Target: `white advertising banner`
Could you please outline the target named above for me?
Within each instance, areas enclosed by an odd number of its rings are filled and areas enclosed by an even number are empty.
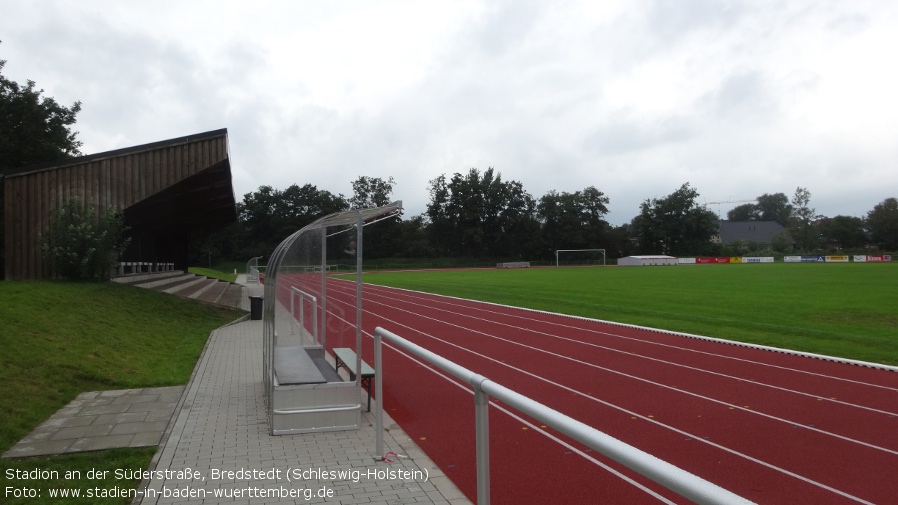
[[[744,263],[773,263],[775,258],[771,257],[742,257],[741,262]]]

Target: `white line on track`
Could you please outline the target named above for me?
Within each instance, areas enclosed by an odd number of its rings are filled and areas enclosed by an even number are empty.
[[[476,311],[499,314],[504,316],[542,323],[627,340],[737,361],[745,362],[758,365],[840,381],[898,392],[898,388],[799,369],[753,360],[700,350],[609,332],[583,328],[509,313],[491,310],[474,306],[474,304],[496,307],[517,311],[527,312],[608,325],[618,327],[623,327],[675,336],[699,339],[742,347],[763,349],[768,351],[772,349],[734,341],[725,341],[692,335],[585,317],[550,312],[534,309],[525,308],[435,294],[427,293],[399,288],[390,288],[368,284],[368,286],[389,291],[395,290],[407,293],[409,297],[457,307],[459,301],[473,304],[466,307]],[[871,367],[879,367],[889,370],[893,368],[879,365],[874,363],[867,363]],[[788,349],[779,349],[780,352],[791,354]],[[801,353],[795,353],[796,356],[806,356]]]
[[[872,503],[861,498],[788,470],[696,435],[619,406],[539,375],[503,362],[489,356],[476,352],[409,326],[401,322],[388,319],[378,315],[379,318],[410,330],[422,336],[438,341],[521,373],[583,397],[611,408],[687,437],[698,442],[703,443],[762,466],[857,502],[872,505]],[[347,324],[354,327],[354,323],[340,317]],[[363,331],[366,336],[373,339],[370,333]],[[362,310],[376,316],[371,310]],[[333,290],[328,290],[333,296]],[[414,314],[419,317],[424,317],[419,314]],[[758,413],[750,410],[745,411]],[[336,318],[340,316],[333,314]]]
[[[729,408],[753,414],[790,425],[796,428],[801,428],[821,434],[864,446],[877,450],[898,455],[898,451],[890,449],[807,425],[755,410],[697,393],[672,386],[581,360],[561,354],[518,342],[444,320],[422,315],[422,314],[390,305],[392,309],[413,314],[417,317],[427,319],[500,341],[539,352],[589,367],[601,370],[707,401],[719,404]],[[434,339],[475,354],[485,356],[458,345],[422,332],[413,328],[408,328]],[[488,358],[495,362],[510,366],[500,361]],[[368,300],[369,303],[385,304]]]
[[[523,418],[505,407],[490,400],[489,405],[519,422],[526,425],[542,435],[577,454],[594,464],[668,505],[675,505],[675,503],[662,496],[654,491],[593,457],[578,448],[542,429],[530,421]],[[388,343],[382,343],[384,345],[450,383],[473,396],[474,392],[470,386],[461,383],[437,369],[430,364],[422,361],[400,349]],[[364,331],[365,335],[373,339],[370,333]]]
[[[544,336],[568,342],[610,351],[638,358],[652,361],[726,378],[807,397],[883,414],[890,416],[898,416],[898,412],[893,412],[823,396],[736,376],[675,362],[594,343],[536,330],[527,327],[498,322],[492,319],[478,317],[463,313],[419,303],[406,301],[407,304],[422,307],[460,317],[473,320],[486,322],[493,325],[502,326],[525,332]],[[570,327],[546,321],[538,321],[540,323],[560,326],[574,330],[588,332],[591,330],[575,327]],[[719,357],[727,357],[714,353],[704,353]],[[509,314],[500,313],[504,316],[517,317]],[[454,325],[460,328],[469,329],[462,326]],[[526,319],[533,321],[538,320]]]

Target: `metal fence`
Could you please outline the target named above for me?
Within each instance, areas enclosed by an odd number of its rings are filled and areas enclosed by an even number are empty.
[[[261,256],[252,258],[248,261],[246,266],[247,284],[259,284],[260,280],[260,273],[259,269],[258,260],[261,259]]]
[[[596,429],[490,380],[378,326],[374,331],[375,347],[376,441],[375,455],[384,455],[383,429],[383,386],[382,339],[386,340],[415,356],[422,359],[472,386],[474,391],[477,488],[477,505],[487,505],[490,501],[489,425],[488,418],[490,396],[494,397],[509,406],[547,425],[637,472],[672,491],[699,504],[748,504],[752,502],[712,483],[612,437]]]

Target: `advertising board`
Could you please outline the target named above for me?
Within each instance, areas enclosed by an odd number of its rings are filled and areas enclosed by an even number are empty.
[[[723,264],[730,263],[731,258],[727,257],[696,257],[695,260],[696,264]]]
[[[892,256],[890,255],[853,255],[853,262],[892,262]]]
[[[821,262],[825,262],[825,256],[813,256],[784,256],[784,262],[789,263],[798,263]]]

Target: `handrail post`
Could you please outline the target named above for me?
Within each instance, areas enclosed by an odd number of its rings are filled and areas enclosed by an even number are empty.
[[[477,505],[490,505],[490,473],[489,440],[489,395],[482,390],[479,381],[474,387],[475,419],[475,425],[477,496]]]
[[[290,306],[291,328],[291,335],[293,334],[293,330],[294,326],[293,322],[295,319],[295,306],[294,301],[295,287],[289,292],[290,300]],[[302,320],[300,316],[300,338],[302,335]],[[300,310],[301,312],[301,305]]]
[[[379,331],[374,331],[374,338],[375,374],[375,383],[376,407],[375,411],[376,423],[375,427],[376,435],[376,447],[375,458],[385,455],[383,436],[383,392],[382,347],[382,338]]]

